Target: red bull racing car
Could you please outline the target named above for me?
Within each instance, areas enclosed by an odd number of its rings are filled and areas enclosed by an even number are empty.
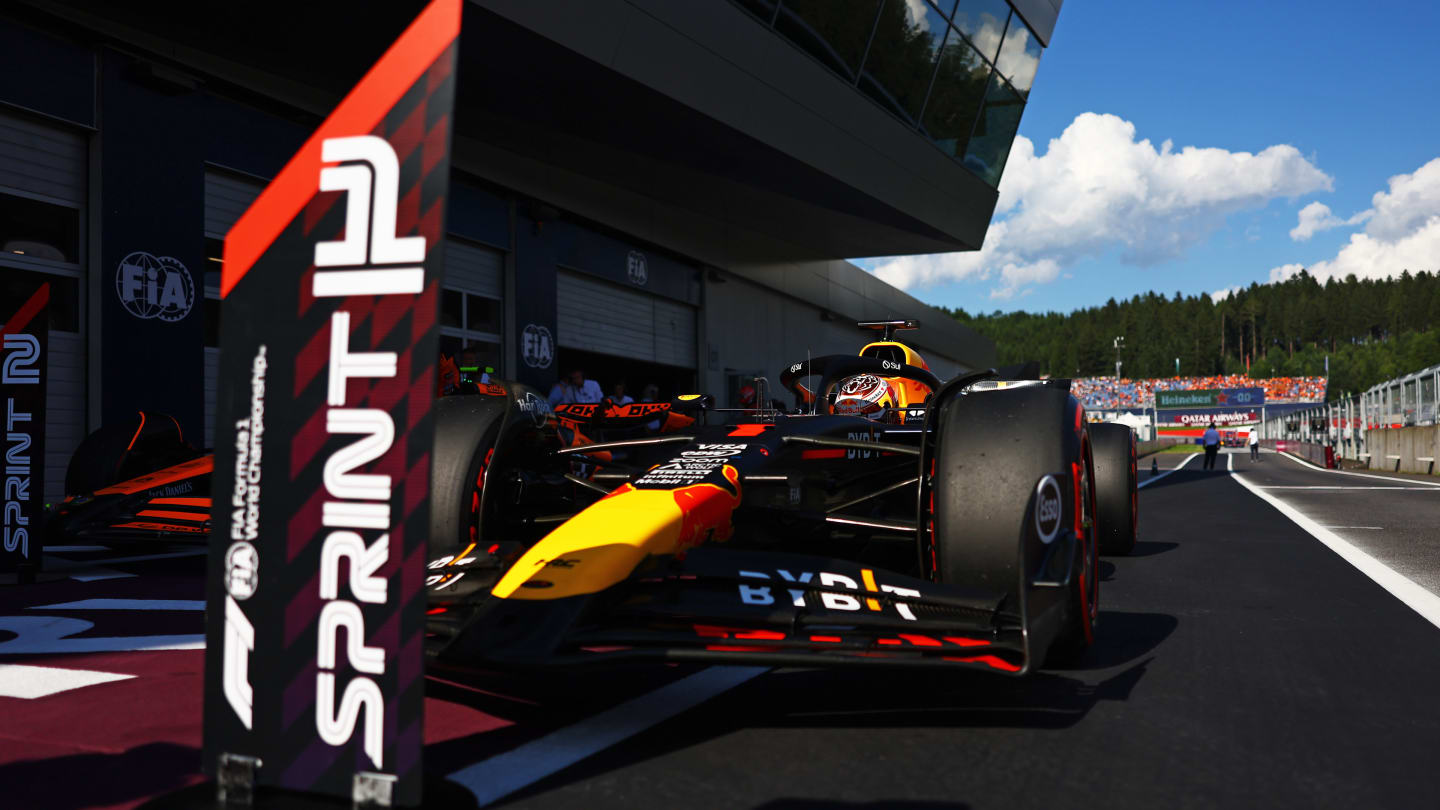
[[[706,394],[657,403],[550,405],[539,391],[517,383],[487,382],[437,402],[437,439],[432,459],[428,652],[436,665],[523,668],[647,659],[813,666],[848,665],[968,666],[1015,675],[1083,651],[1094,639],[1099,601],[1098,554],[1128,552],[1136,531],[1135,445],[1128,427],[1088,423],[1066,380],[1008,379],[987,370],[940,381],[915,351],[892,337],[913,320],[861,324],[884,332],[857,355],[830,355],[786,366],[778,381],[795,399],[795,409],[718,409]],[[134,424],[100,430],[81,445],[67,477],[67,500],[52,517],[47,532],[59,541],[205,538],[209,528],[211,457],[190,450],[169,418],[141,413]],[[758,402],[768,403],[767,381],[757,378]]]

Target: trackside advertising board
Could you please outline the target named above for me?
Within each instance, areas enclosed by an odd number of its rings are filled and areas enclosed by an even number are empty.
[[[46,385],[50,283],[39,280],[5,285],[6,299],[0,306],[0,417],[3,421],[3,476],[0,482],[0,574],[38,570],[41,559],[45,460],[44,450]]]
[[[367,784],[391,787],[394,804],[416,805],[421,797],[425,549],[429,525],[428,492],[438,354],[438,316],[460,0],[434,0],[392,46],[297,153],[226,236],[221,288],[223,314],[214,489],[214,536],[208,563],[204,765],[213,774],[222,754],[256,758],[255,784],[352,798],[358,773]]]
[[[1157,410],[1176,409],[1218,408],[1258,408],[1264,404],[1264,389],[1259,387],[1199,390],[1159,391],[1155,392],[1155,406]]]

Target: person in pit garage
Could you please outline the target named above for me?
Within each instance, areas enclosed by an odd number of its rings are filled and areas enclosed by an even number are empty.
[[[548,398],[552,406],[563,404],[582,403],[599,403],[604,397],[602,390],[598,382],[586,378],[582,369],[576,368],[571,371],[567,379],[557,382],[552,389]]]
[[[1213,470],[1218,452],[1220,441],[1220,437],[1213,420],[1203,434],[1202,438],[1205,454],[1204,469],[1209,470]]]

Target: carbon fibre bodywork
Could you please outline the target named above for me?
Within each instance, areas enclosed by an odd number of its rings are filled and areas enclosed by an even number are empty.
[[[804,379],[820,378],[808,402],[819,403],[842,377],[864,372],[908,379],[935,392],[925,406],[898,410],[887,422],[821,412],[715,411],[708,396],[686,396],[667,403],[568,405],[553,409],[539,393],[520,384],[493,382],[441,399],[431,486],[433,510],[426,585],[429,604],[427,652],[435,666],[521,668],[644,660],[720,661],[798,665],[970,666],[1007,674],[1024,674],[1039,663],[1062,630],[1066,595],[1083,567],[1088,530],[1081,496],[1082,466],[1051,469],[1059,498],[1053,538],[1036,540],[1038,502],[1014,530],[1003,581],[949,582],[937,560],[933,482],[942,415],[949,403],[1007,386],[1041,386],[1063,399],[1063,425],[1036,425],[1036,430],[1084,432],[1081,410],[1065,382],[1000,382],[983,373],[940,383],[927,369],[877,358],[834,355],[789,366],[780,379],[804,403]],[[156,471],[67,498],[48,524],[51,541],[207,540],[212,456],[199,454]]]

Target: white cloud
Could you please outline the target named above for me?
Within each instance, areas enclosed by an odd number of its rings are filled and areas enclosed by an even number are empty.
[[[1401,174],[1388,179],[1389,192],[1379,191],[1372,198],[1373,217],[1365,230],[1370,236],[1387,241],[1396,241],[1418,230],[1431,218],[1440,213],[1440,158],[1436,158],[1423,165],[1412,174]]]
[[[1353,273],[1359,278],[1377,279],[1398,276],[1404,271],[1440,270],[1440,157],[1428,162],[1411,174],[1396,175],[1388,180],[1389,190],[1377,192],[1372,198],[1372,208],[1357,214],[1342,224],[1357,224],[1368,219],[1365,233],[1354,233],[1334,258],[1309,265],[1307,269],[1322,282],[1330,278],[1342,278]],[[1298,273],[1302,265],[1291,263],[1270,269],[1269,281],[1281,281]],[[1318,203],[1312,203],[1301,210],[1299,227],[1291,233],[1292,237],[1306,225],[1306,211],[1318,208],[1325,210],[1311,215],[1323,223],[1329,215],[1329,209]]]
[[[1288,232],[1293,241],[1305,241],[1318,232],[1338,227],[1358,225],[1375,215],[1373,209],[1362,211],[1345,220],[1340,219],[1333,214],[1328,206],[1319,202],[1312,202],[1299,211],[1297,227]]]
[[[1123,261],[1148,267],[1176,257],[1208,238],[1235,211],[1261,207],[1277,197],[1292,197],[1332,187],[1332,179],[1288,145],[1273,145],[1255,154],[1212,148],[1185,147],[1177,152],[1167,140],[1158,149],[1148,140],[1136,140],[1135,125],[1116,116],[1084,113],[1038,156],[1033,143],[1023,136],[1016,137],[1000,187],[996,213],[981,251],[901,257],[883,261],[874,272],[893,285],[910,288],[951,281],[1000,279],[991,297],[1006,298],[1057,278],[1061,270],[1081,260],[1120,249]]]
[[[1440,215],[1434,215],[1412,232],[1392,241],[1372,236],[1367,233],[1354,234],[1333,259],[1309,265],[1307,270],[1322,283],[1330,278],[1342,279],[1352,273],[1359,278],[1377,279],[1398,276],[1406,269],[1413,273],[1421,270],[1440,271]],[[1274,268],[1269,272],[1269,281],[1274,282],[1281,281],[1298,273],[1302,265],[1292,263]]]
[[[1215,291],[1209,294],[1213,302],[1216,303],[1242,291],[1246,288],[1242,285],[1236,285]]]

